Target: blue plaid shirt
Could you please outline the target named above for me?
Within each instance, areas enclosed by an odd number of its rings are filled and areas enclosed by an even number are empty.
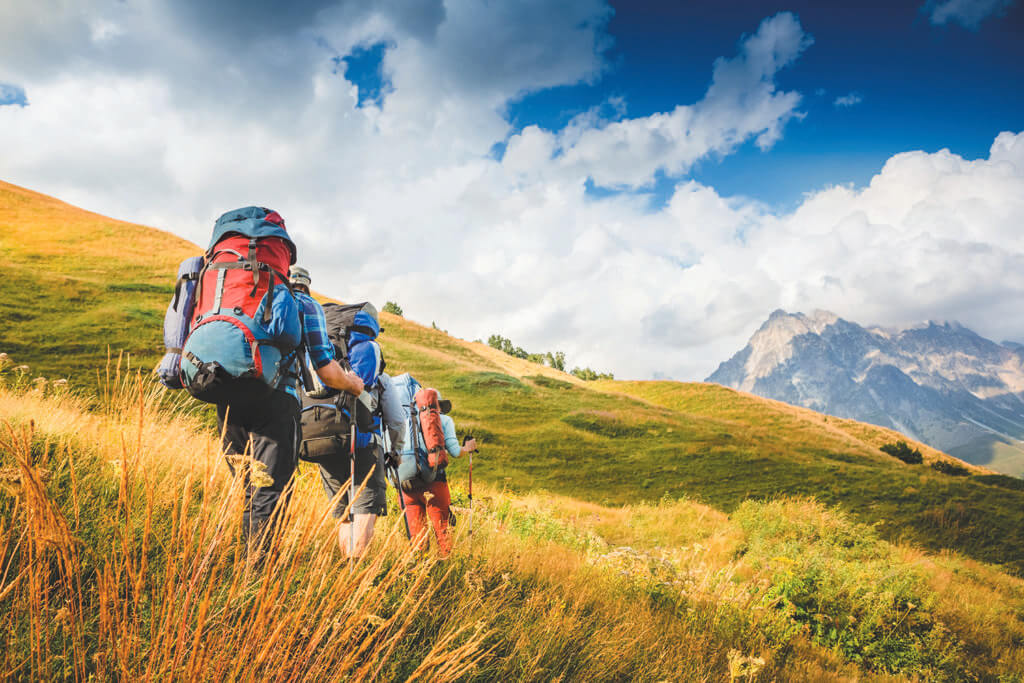
[[[303,333],[306,350],[306,355],[313,369],[318,369],[326,365],[335,358],[334,348],[327,334],[325,316],[322,307],[310,296],[300,291],[294,291],[294,298],[301,308],[303,321]],[[302,402],[298,392],[297,383],[294,379],[284,389],[298,401]]]

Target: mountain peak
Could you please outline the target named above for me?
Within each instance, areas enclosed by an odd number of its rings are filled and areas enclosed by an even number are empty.
[[[968,459],[986,463],[991,460],[992,444],[998,442],[1004,470],[1013,473],[1024,471],[1024,450],[1012,445],[1024,439],[1024,345],[1009,343],[998,345],[954,320],[930,320],[896,328],[864,328],[821,309],[806,314],[779,310],[774,311],[740,352],[718,368],[708,381],[840,416],[887,426]]]
[[[773,372],[775,368],[789,359],[793,353],[793,339],[803,335],[820,335],[826,328],[840,320],[834,313],[822,310],[813,310],[809,316],[801,312],[789,313],[781,309],[776,309],[751,339],[749,343],[750,352],[743,369],[750,383]]]

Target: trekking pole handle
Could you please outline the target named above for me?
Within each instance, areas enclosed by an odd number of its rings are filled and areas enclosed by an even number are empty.
[[[474,440],[474,436],[471,434],[467,434],[466,436],[465,434],[462,444],[463,446],[471,440]],[[471,452],[481,453],[479,447],[475,449]]]

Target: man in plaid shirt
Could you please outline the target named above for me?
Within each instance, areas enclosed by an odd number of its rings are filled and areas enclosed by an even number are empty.
[[[263,533],[296,468],[298,444],[301,438],[300,418],[301,402],[298,390],[299,374],[294,371],[284,379],[282,388],[272,392],[270,399],[246,406],[237,406],[228,411],[227,405],[217,405],[218,427],[224,435],[224,449],[233,473],[232,460],[247,453],[265,468],[265,476],[260,472],[254,472],[247,487],[242,530],[248,538],[265,543],[269,535]],[[334,358],[334,349],[327,336],[324,312],[318,303],[308,295],[309,275],[304,269],[292,267],[293,293],[302,310],[304,342],[313,366],[322,382],[328,386],[358,396],[364,389],[363,381],[357,374],[343,369]]]

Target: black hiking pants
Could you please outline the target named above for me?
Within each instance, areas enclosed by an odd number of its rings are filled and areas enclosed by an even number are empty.
[[[218,427],[224,434],[223,446],[232,474],[247,477],[243,521],[243,537],[259,539],[278,504],[287,505],[287,497],[284,492],[296,469],[298,443],[300,439],[299,404],[288,392],[275,390],[269,399],[249,404],[217,405]],[[231,457],[248,453],[263,466],[239,467],[238,459]]]

